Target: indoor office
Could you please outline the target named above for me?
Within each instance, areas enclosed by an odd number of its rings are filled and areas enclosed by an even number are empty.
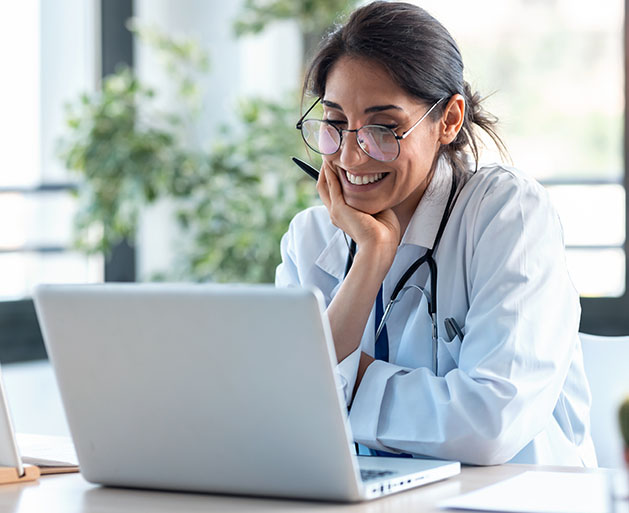
[[[0,181],[0,502],[4,511],[280,510],[442,511],[595,512],[629,511],[629,313],[627,244],[626,1],[593,4],[566,0],[382,1],[31,0],[0,5],[2,143]]]

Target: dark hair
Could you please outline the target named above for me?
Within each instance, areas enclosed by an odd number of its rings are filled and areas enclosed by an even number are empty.
[[[455,140],[441,149],[457,172],[465,168],[465,150],[469,147],[478,167],[479,153],[479,141],[474,125],[485,131],[492,139],[502,154],[506,155],[506,149],[495,129],[498,119],[481,107],[482,99],[463,78],[463,63],[457,44],[442,24],[420,7],[402,2],[392,2],[376,1],[354,11],[346,23],[336,29],[323,40],[306,74],[304,84],[304,95],[308,92],[323,98],[328,74],[339,57],[346,56],[368,59],[382,65],[398,85],[409,94],[431,105],[441,98],[445,99],[431,114],[432,119],[438,119],[443,113],[449,99],[455,94],[460,94],[464,97],[466,105],[463,125]]]

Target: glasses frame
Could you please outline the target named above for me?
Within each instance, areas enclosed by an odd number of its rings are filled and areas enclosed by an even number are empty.
[[[358,146],[366,155],[375,160],[383,162],[390,162],[396,160],[399,156],[401,150],[400,141],[406,138],[437,106],[444,98],[438,100],[424,113],[420,119],[401,135],[396,134],[394,130],[383,125],[375,124],[364,125],[356,129],[342,129],[331,123],[327,124],[335,129],[339,134],[339,143],[337,148],[334,152],[324,153],[313,148],[307,142],[302,129],[307,116],[321,100],[320,96],[310,107],[297,122],[295,128],[299,130],[306,145],[314,151],[322,155],[332,155],[339,151],[343,142],[343,132],[355,133]],[[369,154],[362,146],[359,139],[358,132],[366,128],[375,127],[391,132],[397,143],[397,152],[394,158],[385,160],[379,159]],[[327,123],[326,120],[312,118],[316,121]]]

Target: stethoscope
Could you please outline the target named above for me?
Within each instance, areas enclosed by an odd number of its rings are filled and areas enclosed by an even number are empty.
[[[427,249],[426,253],[412,263],[396,284],[390,299],[384,311],[382,318],[376,331],[375,341],[377,341],[390,315],[394,305],[400,301],[407,291],[413,288],[419,290],[426,298],[432,325],[432,368],[435,374],[438,375],[438,358],[437,354],[438,344],[437,299],[437,266],[433,255],[437,248],[448,221],[451,209],[454,201],[457,188],[456,180],[453,175],[452,184],[447,204],[438,229],[432,248]],[[405,286],[413,274],[424,264],[428,265],[430,278],[430,292],[417,285]],[[447,318],[444,325],[450,336],[458,335],[462,342],[463,332],[453,318]],[[345,269],[345,277],[350,272],[356,250],[356,242],[350,239],[348,256]]]

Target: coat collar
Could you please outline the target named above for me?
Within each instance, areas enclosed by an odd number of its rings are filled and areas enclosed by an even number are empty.
[[[343,231],[338,228],[332,237],[315,262],[317,266],[340,281],[342,281],[344,277],[347,257],[349,252]]]
[[[438,162],[433,176],[416,209],[408,224],[400,245],[410,244],[430,249],[432,248],[443,216],[446,208],[451,189],[453,177],[453,172],[447,160],[442,157]]]
[[[432,248],[448,199],[452,182],[452,170],[445,158],[440,158],[432,178],[414,213],[402,238],[400,245],[414,245],[426,248]],[[318,267],[340,281],[344,279],[348,247],[342,232],[339,228],[334,234],[315,262]]]

